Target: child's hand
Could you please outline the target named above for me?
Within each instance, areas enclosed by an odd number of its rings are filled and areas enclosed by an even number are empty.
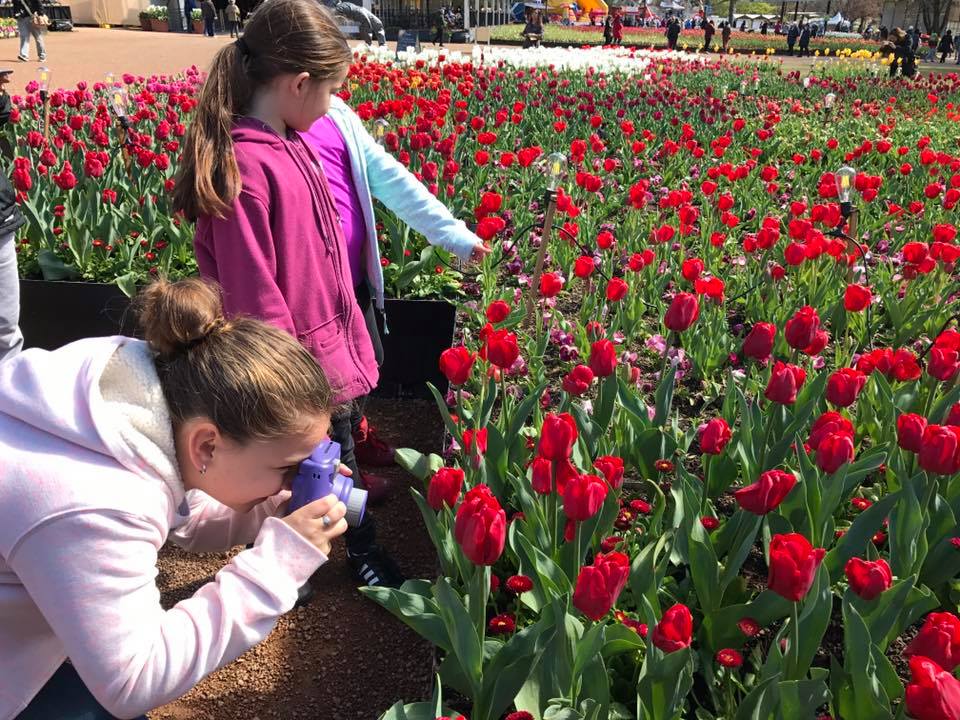
[[[481,262],[484,258],[492,253],[492,248],[486,245],[482,241],[474,246],[470,260],[477,263]]]
[[[291,527],[312,544],[325,555],[329,556],[331,552],[331,542],[347,530],[347,523],[344,519],[347,507],[332,494],[305,505],[283,519]]]

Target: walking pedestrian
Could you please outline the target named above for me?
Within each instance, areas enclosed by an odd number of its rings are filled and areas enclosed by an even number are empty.
[[[810,54],[809,47],[811,36],[811,27],[809,23],[803,25],[799,35],[799,51],[801,57]]]
[[[49,22],[43,10],[41,0],[13,0],[12,10],[17,21],[20,45],[18,60],[22,62],[29,62],[30,38],[33,37],[37,47],[38,60],[43,63],[46,59],[46,53],[44,33]]]
[[[204,27],[204,35],[210,37],[215,37],[216,8],[213,0],[202,0],[201,6],[202,16]]]
[[[952,31],[948,29],[940,40],[938,47],[938,51],[941,55],[939,63],[944,64],[948,55],[953,52],[954,46]]]
[[[224,12],[231,39],[239,36],[239,24],[240,14],[239,9],[236,4],[236,0],[229,0]]]
[[[709,20],[704,29],[704,51],[707,52],[710,50],[712,41],[716,31],[716,28],[712,20]]]
[[[788,55],[793,56],[794,51],[794,47],[800,34],[800,31],[796,23],[791,23],[788,29],[786,37],[787,41]]]

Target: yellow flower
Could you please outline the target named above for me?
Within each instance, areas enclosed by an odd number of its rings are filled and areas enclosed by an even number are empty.
[[[817,50],[815,50],[815,57],[819,57],[820,55],[821,54],[819,49]]]

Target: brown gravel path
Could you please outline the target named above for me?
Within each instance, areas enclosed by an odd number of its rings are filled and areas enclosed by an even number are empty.
[[[342,543],[338,543],[334,556],[312,579],[318,594],[310,604],[285,615],[268,639],[210,677],[181,699],[150,713],[151,720],[266,720],[271,717],[286,720],[373,720],[397,700],[415,701],[427,698],[432,688],[433,647],[375,604],[361,597],[344,560]],[[434,551],[408,489],[412,478],[396,466],[383,472],[396,482],[396,491],[384,504],[374,508],[380,542],[390,550],[408,577],[434,577]],[[437,452],[442,430],[433,402],[371,400],[367,409],[370,421],[385,437],[406,446]],[[191,555],[168,545],[161,554],[158,580],[164,606],[168,608],[210,580],[234,553]]]

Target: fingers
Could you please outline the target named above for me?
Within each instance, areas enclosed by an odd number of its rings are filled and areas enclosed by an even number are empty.
[[[326,515],[334,519],[332,514],[337,505],[343,507],[345,513],[345,508],[335,495],[331,494],[304,505],[298,512],[302,512],[309,517],[314,519],[318,519]]]
[[[347,466],[343,464],[339,464],[338,473],[347,477],[353,477],[353,471]]]

